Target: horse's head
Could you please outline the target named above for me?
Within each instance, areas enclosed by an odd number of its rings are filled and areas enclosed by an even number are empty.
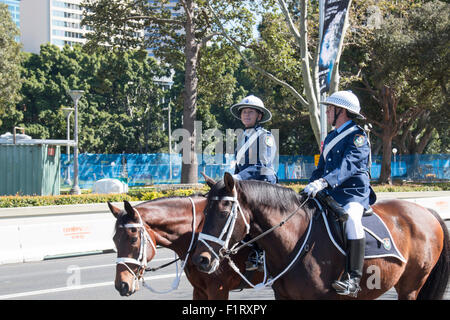
[[[143,222],[142,218],[137,209],[132,207],[128,201],[124,201],[124,210],[121,210],[108,202],[109,209],[116,218],[115,232],[113,240],[117,249],[115,288],[119,291],[120,295],[124,296],[128,296],[134,293],[138,289],[138,282],[142,277],[148,262],[153,258],[156,253],[155,238],[153,231]]]
[[[199,236],[196,248],[194,252],[193,260],[199,270],[207,273],[211,273],[217,270],[221,259],[249,232],[249,213],[242,208],[239,203],[239,193],[236,182],[230,173],[225,173],[223,181],[220,181],[214,184],[210,183],[211,189],[208,194],[208,202],[204,212],[206,217],[203,229]]]

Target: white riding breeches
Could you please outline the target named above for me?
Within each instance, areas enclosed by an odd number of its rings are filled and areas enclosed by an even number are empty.
[[[351,202],[344,206],[345,211],[348,213],[348,219],[346,223],[346,233],[347,239],[352,240],[361,239],[365,236],[363,227],[362,222],[362,218],[364,211],[364,207],[360,203],[356,202]]]

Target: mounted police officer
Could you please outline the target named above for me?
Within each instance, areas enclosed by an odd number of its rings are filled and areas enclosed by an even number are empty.
[[[241,120],[244,127],[243,134],[238,137],[234,178],[241,180],[259,180],[273,183],[277,182],[276,174],[273,166],[273,162],[276,154],[276,145],[273,135],[268,131],[262,128],[260,124],[269,121],[272,116],[271,112],[265,107],[261,99],[253,95],[246,97],[237,104],[233,105],[230,109],[233,116]]]
[[[317,169],[313,172],[309,183],[303,191],[313,198],[321,190],[326,189],[329,195],[341,205],[348,215],[345,230],[345,234],[347,238],[347,275],[340,280],[335,281],[332,285],[338,294],[356,296],[360,289],[359,283],[362,276],[365,246],[365,235],[361,220],[365,209],[375,202],[376,197],[370,185],[370,145],[365,131],[354,123],[354,118],[365,119],[360,113],[360,104],[358,98],[350,91],[338,91],[329,96],[323,104],[327,105],[327,122],[336,128],[326,136]]]
[[[260,124],[269,121],[272,116],[271,112],[265,107],[261,99],[253,95],[246,97],[237,104],[233,105],[230,109],[233,116],[241,121],[244,126],[244,131],[238,136],[235,171],[233,177],[240,180],[256,180],[265,181],[274,184],[277,182],[276,173],[273,166],[273,162],[276,155],[276,145],[273,135],[268,131],[262,128]],[[262,258],[263,254],[262,250],[254,243],[246,265],[246,270],[251,271],[263,268]]]

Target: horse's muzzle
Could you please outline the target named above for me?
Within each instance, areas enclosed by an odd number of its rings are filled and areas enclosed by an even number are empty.
[[[214,259],[214,262],[209,254],[205,252],[200,254],[193,257],[193,261],[199,271],[206,273],[210,273],[214,272],[217,268],[219,262]]]
[[[128,283],[124,282],[120,282],[120,285],[117,285],[115,286],[117,291],[119,291],[120,295],[123,296],[129,296],[134,292],[130,292]]]

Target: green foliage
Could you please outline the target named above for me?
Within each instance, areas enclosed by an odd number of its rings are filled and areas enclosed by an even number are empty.
[[[99,50],[89,53],[79,46],[72,47],[66,46],[61,50],[55,46],[48,44],[41,46],[40,54],[25,54],[22,68],[23,85],[21,91],[23,98],[18,104],[19,111],[8,116],[8,125],[19,125],[26,128],[26,133],[36,138],[66,139],[66,119],[62,111],[62,107],[73,107],[73,102],[67,92],[71,89],[80,89],[86,91],[79,103],[79,139],[81,152],[100,153],[148,153],[160,151],[167,140],[167,135],[162,130],[162,124],[165,119],[160,114],[163,107],[159,102],[163,91],[153,80],[165,74],[166,70],[157,65],[155,60],[149,57],[146,52],[137,50],[124,52]],[[5,126],[0,127],[1,131],[12,131]],[[73,113],[70,122],[74,126]]]
[[[204,193],[207,191],[205,187],[197,189],[184,189],[162,190],[135,189],[128,192],[128,194],[93,194],[71,195],[49,196],[0,196],[0,208],[18,207],[37,206],[71,205],[76,204],[101,203],[112,202],[117,202],[125,200],[130,201],[145,201],[163,197],[174,196],[188,196],[197,193]]]
[[[15,109],[15,104],[19,98],[19,90],[21,86],[20,71],[21,54],[20,53],[20,44],[14,40],[19,36],[19,31],[12,19],[7,5],[0,3],[0,127],[2,124],[3,117],[6,117],[5,125],[8,126],[8,131],[12,131],[10,118],[21,117]]]
[[[403,0],[394,2],[390,1],[355,1],[358,15],[353,18],[353,24],[351,41],[343,55],[341,67],[344,72],[344,86],[350,86],[359,95],[363,110],[374,126],[373,133],[381,138],[384,130],[399,127],[393,130],[393,141],[400,154],[422,153],[428,143],[434,139],[445,139],[448,134],[448,98],[450,66],[449,33],[450,4],[440,1],[409,1]],[[387,114],[382,107],[387,105],[384,88],[389,88],[394,94],[394,102],[389,104],[392,109]],[[434,143],[432,150],[437,153],[446,153],[448,144]],[[387,145],[387,141],[377,140],[374,145]],[[378,15],[379,24],[373,24],[373,17]],[[380,123],[386,127],[388,118],[392,118],[392,123],[385,128]]]
[[[195,194],[206,194],[210,187],[204,186],[199,188],[177,189],[159,190],[156,188],[151,190],[141,188],[129,190],[128,194],[93,194],[71,195],[49,196],[0,196],[0,208],[39,206],[69,205],[78,204],[117,202],[125,200],[130,201],[147,201],[163,197],[178,196],[189,196]],[[385,185],[373,185],[375,192],[401,192],[434,191],[450,191],[450,183],[421,184]],[[288,183],[283,185],[297,192],[302,191],[307,184],[292,183]]]

